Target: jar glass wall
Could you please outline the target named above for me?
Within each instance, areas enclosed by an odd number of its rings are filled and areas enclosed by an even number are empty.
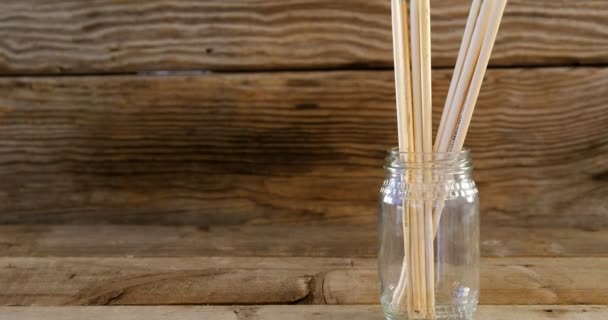
[[[390,150],[385,163],[386,177],[380,192],[379,209],[379,280],[381,299],[386,319],[411,319],[466,320],[471,319],[477,305],[479,289],[479,201],[477,189],[472,177],[472,167],[469,151],[436,154],[408,154]]]

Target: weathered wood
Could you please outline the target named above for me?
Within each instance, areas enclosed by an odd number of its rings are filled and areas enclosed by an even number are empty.
[[[0,296],[0,305],[144,305],[167,304],[285,304],[290,303],[313,304],[372,304],[378,302],[375,259],[300,258],[0,258],[0,287],[4,288]],[[481,267],[481,304],[608,304],[608,258],[484,258]]]
[[[63,257],[178,257],[199,256],[272,257],[375,257],[377,252],[377,240],[376,221],[371,218],[367,223],[355,224],[327,224],[322,222],[314,224],[279,224],[267,225],[213,226],[202,228],[194,226],[81,225],[0,225],[0,256]],[[531,256],[558,257],[608,257],[608,232],[572,228],[502,227],[489,222],[481,226],[481,254],[485,257],[527,257]]]
[[[480,304],[503,304],[507,305],[528,304],[606,304],[608,300],[608,290],[598,283],[608,280],[608,259],[600,258],[489,258],[482,259],[481,270],[481,283]],[[345,272],[341,270],[329,272],[325,275],[323,285],[324,301],[328,304],[348,304],[373,303],[377,300],[376,277],[376,270],[372,269],[368,270],[362,268]]]
[[[205,228],[194,226],[136,226],[104,225],[100,226],[68,225],[0,225],[0,256],[32,256],[97,257],[110,256],[163,257],[214,256],[257,257],[303,256],[315,257],[376,257],[376,222],[371,220],[368,224],[358,225],[340,225],[319,223],[312,225],[289,224],[225,226],[212,226]]]
[[[320,0],[242,1],[209,0],[205,1],[187,0],[134,2],[101,0],[83,2],[69,1],[22,0],[0,2],[0,73],[41,73],[124,72],[148,70],[189,69],[257,69],[321,68],[353,66],[388,66],[392,64],[390,28],[390,3],[382,0],[324,1]],[[602,0],[510,0],[492,60],[493,65],[527,65],[596,64],[608,62],[608,19],[608,4]],[[433,56],[435,66],[451,66],[455,60],[470,3],[465,0],[433,0],[432,4]]]
[[[608,230],[604,228],[571,228],[567,227],[557,228],[543,228],[541,223],[532,223],[528,226],[514,227],[503,227],[497,221],[487,220],[481,226],[481,255],[488,257],[520,257],[533,256],[556,257],[608,257]]]
[[[178,318],[182,320],[198,320],[202,319],[225,320],[334,320],[342,319],[359,320],[376,320],[381,318],[382,311],[380,307],[375,305],[350,305],[348,306],[232,306],[228,307],[216,306],[210,307],[188,306],[165,306],[125,307],[0,307],[0,315],[4,316],[9,320],[79,320],[83,319],[94,320],[172,320]],[[481,305],[475,315],[475,320],[556,320],[602,320],[608,318],[608,306],[485,306]]]
[[[227,225],[278,223],[367,223],[376,213],[376,197],[383,175],[381,167],[385,149],[395,144],[393,75],[389,72],[333,72],[242,74],[170,77],[112,77],[4,78],[0,80],[0,223],[93,223]],[[504,227],[563,227],[600,231],[607,226],[608,204],[608,98],[602,89],[608,86],[608,68],[552,68],[548,69],[499,69],[489,70],[467,143],[472,150],[481,194],[483,223],[498,223]],[[435,72],[436,117],[448,85],[449,71]]]

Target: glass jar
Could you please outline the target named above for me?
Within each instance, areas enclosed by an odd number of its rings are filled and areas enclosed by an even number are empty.
[[[426,154],[401,153],[395,149],[389,150],[385,163],[386,177],[380,192],[379,205],[379,249],[378,260],[381,301],[387,320],[410,319],[471,320],[477,305],[479,290],[479,201],[477,189],[472,177],[472,164],[469,151]]]

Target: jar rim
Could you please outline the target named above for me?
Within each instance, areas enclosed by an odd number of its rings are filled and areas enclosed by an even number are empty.
[[[406,170],[413,170],[428,169],[439,170],[447,173],[451,172],[456,173],[461,173],[470,172],[473,166],[470,155],[470,150],[466,148],[460,151],[450,152],[400,152],[398,148],[392,148],[387,150],[387,155],[384,167],[385,169],[394,173],[400,172]]]
[[[470,157],[470,149],[466,148],[459,151],[443,152],[404,152],[400,151],[398,147],[394,147],[387,150],[387,154],[390,156],[394,156],[396,157],[400,155],[417,156],[434,156],[433,159],[438,155],[442,156],[443,159],[455,157],[459,156],[463,156]]]

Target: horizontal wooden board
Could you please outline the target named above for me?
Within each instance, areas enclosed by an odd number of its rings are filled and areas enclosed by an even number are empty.
[[[163,77],[114,76],[110,77],[0,78],[0,223],[59,223],[82,224],[98,223],[202,226],[283,223],[367,223],[375,219],[376,197],[383,177],[382,162],[386,149],[396,144],[393,74],[383,72],[329,72],[245,74]],[[551,68],[547,69],[495,69],[488,72],[466,145],[472,149],[482,201],[482,223],[505,227],[566,228],[600,232],[608,226],[608,96],[602,90],[608,86],[608,68]],[[434,72],[436,124],[449,80],[449,71]]]
[[[377,257],[377,241],[376,222],[371,219],[368,223],[354,224],[281,224],[265,225],[211,226],[204,228],[193,226],[108,225],[0,225],[0,256],[27,257],[44,257],[48,256],[65,257],[177,257],[200,256],[273,257]],[[608,257],[608,232],[567,228],[501,227],[489,222],[481,225],[481,254],[485,257],[524,257],[528,256],[561,257]]]
[[[189,258],[0,258],[0,287],[4,288],[0,296],[0,305],[145,305],[168,304],[373,304],[378,302],[376,263],[374,259],[298,258]],[[608,304],[608,258],[483,258],[481,266],[481,285],[480,304]]]
[[[337,320],[341,319],[360,320],[376,320],[380,318],[382,313],[381,308],[375,305],[325,306],[274,306],[241,306],[219,307],[177,306],[113,307],[0,307],[0,314],[10,319],[31,320],[83,320],[172,320],[178,318],[182,320],[199,320],[203,319],[224,320],[276,320],[280,319],[301,320]],[[602,320],[608,317],[608,306],[560,306],[548,305],[546,306],[480,306],[475,315],[476,320],[572,320]]]
[[[39,0],[23,0],[0,2],[0,73],[8,74],[39,73],[59,73],[128,72],[148,70],[188,70],[192,69],[243,70],[310,68],[314,69],[358,66],[387,67],[392,64],[390,1],[376,0],[325,1],[321,0],[255,0],[249,1],[197,0],[148,1],[144,4],[127,1],[100,0],[83,2],[66,0],[51,1]],[[608,62],[608,2],[601,0],[510,0],[491,64],[504,65],[604,64]],[[435,66],[451,66],[455,61],[470,4],[468,0],[432,0],[433,59]]]

